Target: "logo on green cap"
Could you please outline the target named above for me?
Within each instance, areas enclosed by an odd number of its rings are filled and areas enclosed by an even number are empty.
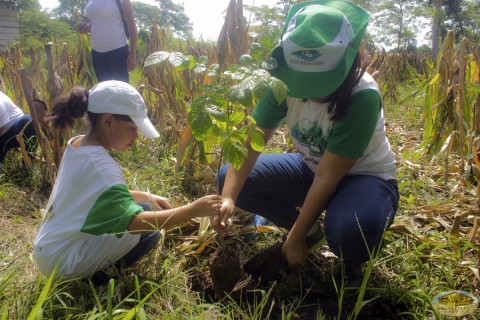
[[[300,50],[292,52],[291,55],[295,56],[301,59],[308,61],[313,61],[322,56],[322,54],[319,50],[315,50],[314,49],[310,50]]]

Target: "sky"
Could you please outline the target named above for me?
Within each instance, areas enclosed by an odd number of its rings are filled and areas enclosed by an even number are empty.
[[[223,25],[224,19],[223,13],[226,9],[230,1],[228,0],[172,0],[176,3],[183,3],[186,15],[188,16],[193,24],[193,35],[198,38],[201,37],[205,40],[216,40]],[[279,0],[243,0],[244,5],[253,5],[258,6],[265,5],[274,6]],[[52,9],[58,6],[58,0],[39,0],[42,9]],[[153,0],[131,0],[143,2],[153,5],[159,4]]]

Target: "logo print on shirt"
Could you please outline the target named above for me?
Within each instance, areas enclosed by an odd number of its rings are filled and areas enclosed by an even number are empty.
[[[293,126],[291,132],[292,136],[296,139],[302,144],[308,147],[311,154],[319,156],[323,155],[326,149],[327,141],[323,134],[322,128],[318,126],[315,122],[308,120],[300,120]]]

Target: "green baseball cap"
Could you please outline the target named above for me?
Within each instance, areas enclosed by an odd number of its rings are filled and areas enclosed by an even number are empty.
[[[366,11],[351,2],[340,0],[317,0],[297,4],[292,7],[287,15],[286,24],[282,33],[282,45],[274,49],[269,62],[271,66],[268,70],[272,76],[279,78],[289,87],[288,96],[309,99],[326,97],[332,93],[342,84],[350,69],[360,46],[370,17]]]

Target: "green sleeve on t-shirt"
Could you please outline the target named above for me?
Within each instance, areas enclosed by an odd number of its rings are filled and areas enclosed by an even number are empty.
[[[381,98],[376,90],[366,89],[353,94],[351,100],[352,102],[347,112],[345,119],[334,123],[332,130],[329,136],[326,149],[333,154],[351,158],[359,158],[363,157],[375,130],[381,108]]]
[[[267,129],[274,129],[280,126],[287,113],[288,109],[285,100],[279,104],[274,95],[272,90],[269,88],[266,96],[258,102],[257,106],[254,110],[252,115],[255,120],[257,125],[262,128]]]
[[[137,214],[144,211],[142,207],[135,203],[134,199],[127,187],[123,184],[118,184],[112,186],[103,192],[96,201],[89,213],[81,229],[82,232],[94,235],[111,234],[115,234],[118,238],[122,237],[133,217]]]

